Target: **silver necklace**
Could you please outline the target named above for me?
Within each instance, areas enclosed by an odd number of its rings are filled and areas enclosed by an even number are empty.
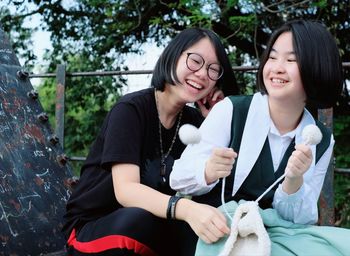
[[[177,136],[181,121],[183,109],[181,110],[179,114],[175,133],[170,146],[166,154],[164,154],[162,137],[161,126],[160,116],[159,111],[158,104],[158,98],[157,94],[156,89],[154,90],[155,96],[156,105],[158,117],[159,134],[160,142],[160,151],[161,155],[160,170],[160,174],[163,183],[166,183],[166,166],[165,161],[168,156],[170,153],[175,142]]]

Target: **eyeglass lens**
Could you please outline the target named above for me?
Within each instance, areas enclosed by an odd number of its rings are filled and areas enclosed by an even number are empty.
[[[186,64],[189,70],[196,72],[197,71],[201,69],[205,63],[205,62],[202,56],[198,54],[194,53],[187,53],[187,57]],[[212,63],[208,65],[207,70],[208,77],[212,80],[217,80],[222,76],[223,72],[223,70],[220,64],[214,63]]]

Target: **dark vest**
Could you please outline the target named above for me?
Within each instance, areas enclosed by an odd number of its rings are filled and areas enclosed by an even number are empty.
[[[277,179],[283,174],[289,158],[295,147],[294,138],[286,151],[276,172],[274,170],[268,138],[267,136],[264,145],[260,154],[251,171],[244,181],[234,197],[232,197],[232,192],[237,160],[234,165],[231,174],[226,178],[225,191],[225,202],[233,200],[238,201],[242,199],[249,201],[255,200]],[[253,96],[231,96],[230,99],[233,105],[233,110],[231,128],[231,138],[229,146],[239,153],[242,136],[250,104]],[[208,194],[192,198],[197,202],[206,203],[216,207],[221,206],[221,201],[222,179]],[[330,143],[331,133],[323,124],[318,121],[316,121],[317,126],[319,127],[323,135],[322,141],[316,146],[316,163],[327,149]],[[272,206],[273,196],[278,185],[276,185],[273,189],[264,196],[259,202],[259,206],[264,209]]]

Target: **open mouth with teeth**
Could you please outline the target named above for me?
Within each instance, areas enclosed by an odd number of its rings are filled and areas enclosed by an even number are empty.
[[[186,80],[186,84],[193,88],[198,90],[202,90],[203,88],[203,86],[191,80]]]
[[[276,78],[272,78],[270,79],[273,84],[283,85],[284,84],[288,82],[287,80]]]

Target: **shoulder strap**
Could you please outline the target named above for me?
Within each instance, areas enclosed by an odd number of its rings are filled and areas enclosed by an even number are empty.
[[[233,109],[231,125],[231,136],[230,147],[235,148],[233,149],[238,150],[240,145],[241,139],[243,132],[248,112],[253,96],[253,95],[248,96],[244,95],[240,95],[236,96],[230,96],[229,98],[231,101],[233,105]]]
[[[320,143],[316,146],[316,164],[325,152],[329,146],[330,144],[331,135],[331,131],[324,125],[318,120],[316,120],[316,124],[321,131],[322,135],[322,139]]]

